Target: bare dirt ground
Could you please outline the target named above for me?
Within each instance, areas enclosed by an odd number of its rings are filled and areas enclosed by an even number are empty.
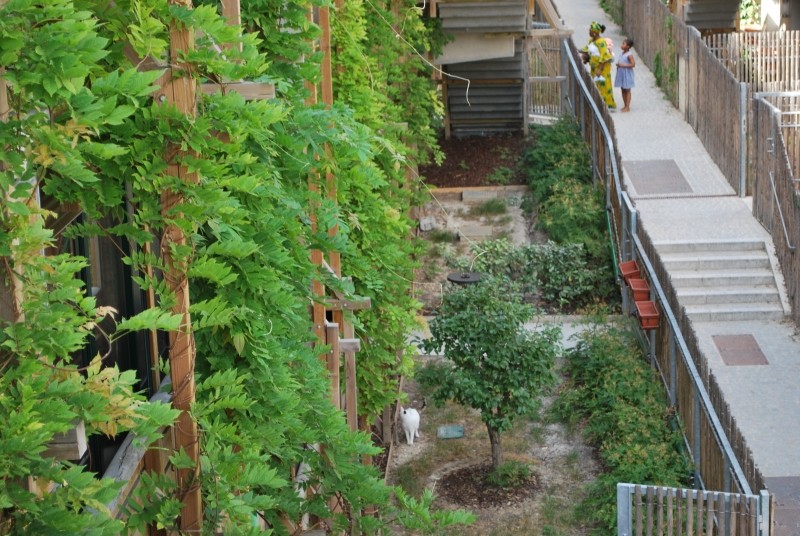
[[[440,139],[440,145],[446,157],[441,165],[420,166],[419,174],[424,177],[427,184],[433,187],[471,187],[498,184],[497,179],[505,176],[508,184],[525,184],[526,180],[519,166],[519,158],[532,140],[520,134],[500,134],[492,136],[480,137],[452,138],[448,140]],[[505,168],[511,171],[506,173]]]
[[[490,458],[490,445],[485,427],[476,411],[452,403],[440,408],[428,403],[422,412],[421,437],[409,446],[396,429],[396,442],[387,469],[387,480],[417,495],[425,488],[433,489],[437,495],[435,507],[447,509],[466,508],[477,515],[477,522],[468,528],[460,527],[448,533],[463,536],[582,536],[589,532],[574,511],[582,495],[583,485],[594,478],[599,469],[593,449],[585,443],[580,430],[570,429],[548,417],[548,410],[557,393],[557,389],[544,399],[539,413],[516,420],[514,428],[502,435],[504,458],[528,464],[533,476],[517,489],[501,491],[486,484],[484,478]],[[502,136],[500,140],[480,139],[471,141],[469,145],[458,145],[459,140],[444,146],[451,166],[450,171],[434,177],[434,184],[443,187],[485,186],[495,166],[509,167],[517,161],[525,144]],[[434,218],[439,238],[450,232],[456,237],[477,224],[495,229],[516,244],[544,240],[521,213],[512,193],[506,214],[475,218],[469,204],[457,199],[434,201],[422,209],[423,214]],[[441,298],[441,284],[446,278],[446,257],[467,254],[475,241],[462,239],[432,243],[432,248],[418,277],[419,292],[429,311],[433,311]],[[425,395],[412,378],[405,381],[406,406],[420,408]],[[437,436],[438,428],[447,425],[463,425],[465,433],[463,438],[445,439]],[[569,322],[562,326],[566,345],[577,325]],[[442,356],[417,356],[418,367]],[[472,170],[472,174],[459,174],[458,170]],[[425,337],[424,326],[418,336]]]
[[[533,476],[520,488],[504,490],[487,485],[484,479],[490,459],[490,445],[487,432],[476,411],[450,403],[441,408],[428,404],[422,412],[421,437],[410,446],[398,437],[387,473],[389,482],[418,492],[427,486],[438,495],[434,506],[445,509],[466,509],[477,515],[476,523],[468,527],[461,527],[449,534],[464,536],[558,536],[582,536],[590,533],[574,510],[582,495],[583,486],[596,476],[599,470],[593,448],[585,444],[580,429],[570,429],[548,418],[546,412],[554,399],[552,395],[543,399],[543,406],[538,415],[518,419],[513,429],[502,435],[503,448],[506,461],[514,460],[529,465]],[[444,439],[437,437],[438,428],[447,425],[463,425],[465,433],[462,439]],[[404,389],[409,398],[409,405],[420,407],[424,395],[412,379],[406,382]],[[437,356],[420,356],[417,361],[421,367],[428,361],[441,358]]]

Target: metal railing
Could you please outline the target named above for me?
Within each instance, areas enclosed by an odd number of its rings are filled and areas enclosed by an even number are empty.
[[[675,316],[650,256],[639,235],[636,210],[622,185],[620,156],[617,152],[613,124],[596,88],[578,61],[577,50],[571,40],[565,39],[561,42],[566,72],[565,102],[579,123],[584,137],[592,152],[593,180],[602,182],[606,190],[606,207],[613,232],[611,237],[619,256],[614,262],[639,259],[667,320],[649,334],[650,357],[660,373],[672,405],[676,407],[685,425],[683,432],[686,449],[691,452],[696,468],[698,485],[714,485],[719,490],[752,494],[752,488],[728,439],[726,428],[722,425]],[[623,287],[623,309],[630,313],[631,302],[628,298],[628,291]],[[657,345],[657,339],[663,342],[664,353]],[[712,468],[722,466],[722,474]],[[711,459],[703,459],[704,452]]]

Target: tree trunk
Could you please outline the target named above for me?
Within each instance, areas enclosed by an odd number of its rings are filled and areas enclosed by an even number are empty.
[[[499,431],[496,430],[487,424],[487,428],[491,445],[492,461],[492,469],[497,469],[503,462],[503,458],[501,444],[501,439]]]

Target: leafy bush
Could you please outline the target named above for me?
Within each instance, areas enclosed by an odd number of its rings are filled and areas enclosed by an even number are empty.
[[[502,488],[515,488],[524,485],[532,475],[529,465],[515,460],[501,463],[500,466],[491,471],[487,478],[487,482],[494,486]]]
[[[501,185],[508,185],[514,177],[515,171],[507,166],[502,166],[495,169],[486,177],[487,181],[491,184]]]
[[[584,517],[598,524],[597,534],[609,534],[616,526],[616,482],[627,482],[671,486],[683,486],[691,473],[690,461],[682,454],[681,435],[667,419],[666,402],[660,380],[647,362],[631,330],[615,326],[609,327],[596,326],[581,335],[576,346],[567,352],[568,383],[552,408],[554,413],[566,422],[586,422],[585,432],[593,444],[597,446],[606,471],[588,487],[588,495],[580,507]]]
[[[450,263],[456,269],[465,271],[471,269],[505,280],[529,301],[538,298],[549,310],[563,312],[580,310],[609,297],[615,289],[606,267],[593,267],[582,244],[576,243],[562,245],[551,242],[544,244],[531,244],[523,246],[515,246],[506,239],[480,242],[471,246],[472,258],[462,257]]]
[[[538,227],[547,233],[550,239],[559,244],[576,243],[583,244],[590,259],[608,259],[609,255],[608,234],[607,236],[603,191],[591,185],[572,179],[566,179],[553,185],[549,197],[540,203],[537,221]]]
[[[524,153],[522,160],[523,170],[527,177],[529,186],[536,202],[541,203],[550,197],[553,186],[567,179],[571,179],[586,183],[591,183],[591,161],[589,152],[581,137],[577,124],[574,119],[565,116],[552,126],[535,125],[534,130],[535,143]]]
[[[598,301],[608,302],[616,296],[608,234],[603,190],[593,185],[590,154],[576,122],[570,117],[563,117],[553,126],[535,126],[536,142],[525,154],[523,159],[531,193],[522,206],[527,212],[537,211],[536,225],[556,244],[583,244],[585,255],[573,258],[575,265],[553,256],[554,265],[546,265],[552,277],[542,279],[546,287],[548,279],[553,284],[542,291],[549,303],[557,302],[561,307],[578,297],[579,303],[572,305],[573,310]],[[593,296],[583,294],[587,283],[594,286]],[[585,268],[591,272],[591,278],[581,273]]]

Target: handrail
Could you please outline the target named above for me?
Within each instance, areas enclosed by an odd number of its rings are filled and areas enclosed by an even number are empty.
[[[669,323],[672,327],[673,336],[681,351],[681,355],[690,374],[701,403],[709,419],[713,432],[742,491],[750,496],[752,491],[724,430],[699,373],[667,299],[666,295],[657,278],[655,270],[637,234],[632,234],[632,241],[649,276]],[[562,40],[570,66],[583,94],[591,109],[599,125],[608,148],[611,164],[611,173],[614,181],[620,208],[626,202],[617,165],[614,141],[601,113],[591,96],[589,89],[581,76],[581,71],[570,51],[568,38]],[[606,187],[607,210],[611,210],[610,197],[611,184],[607,182]]]
[[[569,40],[565,38],[561,40],[565,49],[567,58],[575,77],[581,88],[583,93],[586,95],[592,111],[598,121],[607,144],[610,155],[612,155],[611,162],[612,173],[617,190],[618,201],[621,203],[620,193],[622,190],[616,159],[612,157],[616,154],[613,139],[603,118],[596,104],[592,98],[588,88],[580,75],[581,71],[577,65],[574,57],[570,53]],[[610,201],[610,184],[607,188],[607,202]]]
[[[771,187],[776,206],[777,206],[787,246],[791,252],[795,252],[796,246],[792,245],[789,237],[787,228],[782,211],[781,205],[777,193],[775,186],[774,179],[774,175],[771,170],[769,173]]]
[[[639,237],[634,235],[633,239],[641,260],[657,295],[660,303],[670,325],[673,336],[681,351],[681,355],[692,379],[703,407],[711,422],[711,426],[734,474],[743,493],[750,495],[752,491],[721,423],[695,364],[679,326],[651,262]]]
[[[776,113],[780,114],[784,113],[776,105],[769,101],[767,97],[800,97],[800,91],[787,91],[785,92],[760,92],[754,93],[754,98],[763,102],[771,111],[773,119]],[[787,246],[792,253],[796,250],[796,246],[791,244],[781,205],[777,193],[774,180],[774,174],[771,170],[769,173],[771,187],[775,204],[777,206]]]

